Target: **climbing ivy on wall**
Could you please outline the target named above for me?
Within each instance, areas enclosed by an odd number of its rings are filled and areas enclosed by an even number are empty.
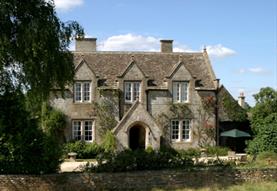
[[[214,120],[213,120],[215,116],[214,114],[216,105],[215,98],[212,96],[205,96],[207,97],[203,97],[201,101],[202,105],[199,105],[197,109],[197,120],[198,122],[196,126],[196,131],[194,132],[198,139],[198,146],[201,147],[206,147],[214,144],[215,142],[215,132],[216,130]]]
[[[235,100],[231,99],[226,95],[224,95],[222,101],[223,106],[224,110],[226,113],[229,119],[232,121],[240,122],[248,120],[247,119],[247,113],[245,109],[241,108]]]
[[[99,128],[99,132],[101,136],[103,136],[109,131],[110,131],[116,126],[117,122],[116,118],[115,117],[118,112],[119,112],[117,107],[116,106],[118,105],[117,101],[118,93],[115,91],[107,91],[100,89],[99,92],[100,97],[98,102],[94,102],[93,105],[94,111],[96,112],[97,118],[97,122],[101,128]]]

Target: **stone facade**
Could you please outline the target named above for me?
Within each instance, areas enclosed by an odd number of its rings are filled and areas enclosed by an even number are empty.
[[[110,114],[116,119],[117,124],[112,131],[117,139],[118,143],[118,149],[131,148],[132,143],[144,148],[150,146],[155,149],[159,149],[162,144],[167,144],[175,148],[182,149],[199,146],[199,137],[203,137],[197,131],[197,127],[203,126],[202,117],[198,110],[203,110],[203,98],[210,96],[216,99],[215,93],[217,89],[216,79],[213,71],[206,51],[195,53],[178,53],[172,52],[172,41],[168,40],[161,41],[161,52],[104,52],[96,51],[96,39],[84,39],[76,41],[76,51],[74,52],[75,74],[75,82],[79,82],[79,86],[69,86],[66,91],[63,99],[58,92],[53,92],[50,102],[52,106],[59,109],[64,112],[67,117],[67,126],[65,130],[66,141],[74,138],[73,126],[73,122],[76,121],[76,129],[78,129],[80,120],[80,139],[84,139],[85,133],[83,121],[92,120],[92,141],[101,143],[102,139],[100,133],[101,127],[95,109],[94,104],[99,102],[104,99],[113,101],[114,112]],[[176,111],[172,111],[172,105],[185,105],[191,115],[175,115]],[[216,128],[215,113],[211,113],[206,122]],[[76,101],[78,95],[82,97],[87,88],[87,97]],[[167,116],[168,123],[161,122],[162,116]],[[126,91],[130,91],[130,101],[127,101],[126,95]],[[175,120],[175,133],[174,130],[171,120]],[[83,82],[88,82],[89,86],[84,86]],[[174,103],[176,98],[179,103]],[[79,93],[76,88],[80,88]],[[86,102],[81,100],[86,98]],[[102,94],[103,90],[107,93]],[[126,88],[127,84],[130,89]]]

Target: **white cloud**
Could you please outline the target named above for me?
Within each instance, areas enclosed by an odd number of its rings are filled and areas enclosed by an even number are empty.
[[[98,49],[104,51],[157,51],[159,48],[159,39],[151,36],[145,36],[132,34],[128,33],[129,34],[117,35],[109,37],[103,41],[99,43]]]
[[[83,5],[84,1],[82,0],[54,0],[56,8],[60,10],[65,11],[69,10],[75,7]]]
[[[238,72],[240,74],[248,73],[259,74],[265,74],[270,73],[269,71],[261,67],[254,67],[250,68],[240,68]]]
[[[255,68],[251,68],[247,69],[250,71],[248,72],[257,73],[262,73],[266,72],[266,70],[260,67],[253,67]]]
[[[161,38],[154,37],[152,36],[148,36],[138,35],[129,33],[127,34],[117,35],[109,37],[99,43],[98,50],[103,51],[153,51],[157,52],[160,51],[160,42]],[[179,42],[176,42],[173,49],[174,52],[191,52],[192,50],[186,46],[178,43]]]
[[[211,57],[221,58],[234,55],[236,53],[235,51],[220,44],[216,44],[218,45],[210,45],[206,46],[206,49],[208,53]]]

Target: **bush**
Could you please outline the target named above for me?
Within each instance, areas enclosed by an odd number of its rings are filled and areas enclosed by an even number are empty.
[[[19,92],[7,92],[0,96],[0,174],[33,174],[50,173],[55,172],[59,169],[60,159],[62,153],[58,143],[53,137],[47,135],[42,132],[41,128],[38,127],[38,121],[30,118],[30,113],[25,108],[25,98],[23,94]]]
[[[258,154],[257,159],[258,160],[267,160],[276,161],[277,163],[277,153],[276,153],[272,151],[265,151],[267,152],[262,152]]]
[[[224,156],[228,155],[229,148],[217,146],[209,146],[211,147],[206,147],[206,150],[207,156]]]
[[[184,156],[195,158],[199,158],[201,156],[201,152],[200,149],[196,148],[190,148],[186,150],[178,150],[178,152],[180,155],[186,157]]]
[[[106,152],[114,152],[116,149],[116,139],[114,135],[111,131],[108,130],[104,136],[104,139],[102,145],[101,145],[105,151]]]
[[[149,149],[147,151],[143,150],[135,150],[137,151],[126,150],[118,153],[108,154],[104,154],[98,155],[98,165],[87,169],[88,170],[96,172],[119,172],[139,170],[150,170],[171,169],[175,169],[180,168],[180,169],[189,167],[193,165],[193,162],[191,158],[186,156],[175,155],[170,152],[164,152],[156,151]]]
[[[253,140],[249,141],[247,147],[247,152],[251,154],[255,154],[266,151],[272,151],[276,153],[277,153],[277,121],[275,121],[275,122],[271,124],[267,124],[262,127],[261,128],[258,133]]]
[[[96,156],[100,153],[104,152],[104,149],[95,143],[87,143],[83,141],[74,141],[76,142],[71,142],[64,144],[64,154],[66,157],[69,152],[73,152],[77,153],[77,158],[82,159],[87,159],[96,158]]]

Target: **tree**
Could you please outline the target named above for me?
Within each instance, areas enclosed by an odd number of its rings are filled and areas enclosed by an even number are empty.
[[[256,101],[256,105],[251,109],[251,125],[255,135],[254,139],[248,143],[248,152],[254,154],[265,151],[270,151],[277,152],[277,91],[270,87],[266,87],[261,89],[259,93],[254,95]]]
[[[72,83],[74,72],[73,57],[68,48],[71,39],[75,36],[83,37],[83,30],[76,21],[64,23],[60,21],[55,12],[53,0],[1,0],[0,3],[0,173],[30,173],[53,172],[57,170],[60,162],[59,159],[61,152],[57,140],[51,135],[57,131],[49,131],[52,133],[44,133],[39,126],[38,118],[33,116],[30,111],[26,109],[26,95],[28,95],[31,106],[40,105],[43,100],[47,100],[51,88],[59,88],[63,90],[66,84]],[[63,121],[60,114],[51,115],[49,114],[45,124],[52,125],[52,129],[57,127],[53,122],[58,119],[62,125]]]
[[[0,0],[0,75],[10,81],[15,85],[25,90],[29,90],[34,94],[45,99],[48,95],[51,88],[56,87],[63,89],[66,84],[72,81],[74,74],[73,56],[68,49],[70,41],[73,35],[83,36],[83,30],[76,21],[64,23],[59,20],[54,9],[54,4],[53,0]],[[6,90],[1,87],[2,92]]]
[[[251,114],[251,124],[252,128],[256,134],[261,129],[261,125],[266,121],[265,118],[274,113],[277,113],[277,90],[276,92],[273,88],[267,87],[265,88],[261,88],[260,92],[254,95],[254,97],[256,101],[256,105],[250,110]]]

